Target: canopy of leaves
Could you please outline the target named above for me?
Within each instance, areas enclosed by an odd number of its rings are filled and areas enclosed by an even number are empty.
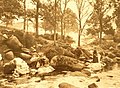
[[[108,2],[108,4],[106,0],[106,2],[103,0],[96,0],[96,3],[94,5],[94,12],[90,20],[88,21],[89,25],[91,28],[89,28],[88,33],[95,34],[99,32],[100,32],[100,24],[99,20],[102,20],[102,24],[103,28],[102,31],[106,34],[112,34],[113,35],[114,34],[114,30],[112,26],[112,20],[111,22],[112,18],[112,17],[108,15],[107,16],[107,11],[108,13],[111,8],[111,4],[112,6],[111,2]]]
[[[77,20],[77,16],[76,15],[71,9],[67,8],[65,11],[64,20],[66,28],[66,30],[67,32],[74,31],[74,32],[78,30],[78,24],[76,18]]]
[[[112,0],[113,6],[114,4],[114,9],[115,9],[113,13],[113,15],[115,18],[115,22],[118,28],[120,28],[120,21],[119,23],[120,17],[120,0]]]
[[[51,1],[48,1],[48,3],[45,3],[39,2],[39,15],[44,19],[47,21],[53,26],[55,25],[55,3]],[[58,22],[60,19],[60,9],[58,4],[56,2],[56,21]]]
[[[19,11],[21,7],[21,5],[19,1],[17,0],[3,0],[3,8],[4,12],[9,12],[14,13]]]
[[[76,21],[77,18],[75,13],[70,9],[69,8],[65,9],[64,10],[64,17],[62,12],[61,14],[61,8],[59,2],[57,2],[56,9],[56,14],[57,26],[57,30],[60,31],[59,28],[60,30],[60,23],[61,19],[64,19],[63,22],[65,25],[67,33],[69,31],[71,31],[76,30],[78,26],[77,25],[77,19]],[[55,7],[54,2],[49,1],[51,2],[47,3],[41,3],[40,1],[39,6],[40,12],[39,13],[44,20],[43,19],[42,27],[47,30],[53,30],[54,29],[55,21]]]

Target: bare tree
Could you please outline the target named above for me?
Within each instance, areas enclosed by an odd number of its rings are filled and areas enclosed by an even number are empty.
[[[86,1],[88,0],[76,0],[76,4],[78,11],[78,18],[77,19],[79,24],[78,27],[78,46],[80,46],[81,38],[82,31],[84,30],[87,23],[87,21],[91,16],[93,12],[94,11],[90,10],[90,6],[88,2]]]

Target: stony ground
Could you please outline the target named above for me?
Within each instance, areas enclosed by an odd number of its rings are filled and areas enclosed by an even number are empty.
[[[5,79],[1,79],[0,82],[0,88],[59,88],[58,85],[63,82],[65,82],[73,85],[79,88],[88,88],[88,85],[94,83],[99,86],[97,87],[100,88],[120,88],[120,69],[116,69],[106,72],[99,73],[95,74],[93,74],[89,77],[82,76],[79,72],[67,72],[67,75],[60,74],[55,76],[45,76],[44,80],[40,80],[42,79],[39,77],[34,77],[24,76],[20,78],[16,78],[15,81],[11,82],[7,82],[9,81]],[[7,87],[2,87],[2,85],[6,86]]]

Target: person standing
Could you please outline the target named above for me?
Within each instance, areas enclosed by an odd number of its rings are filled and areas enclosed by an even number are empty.
[[[97,51],[98,50],[94,49],[93,54],[93,63],[98,63],[98,56]]]

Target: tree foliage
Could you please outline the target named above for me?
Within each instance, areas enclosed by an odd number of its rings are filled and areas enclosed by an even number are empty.
[[[77,19],[76,13],[74,13],[71,9],[67,8],[65,11],[64,17],[64,21],[66,28],[66,32],[73,32],[71,31],[77,32],[78,28],[78,24],[76,19]]]
[[[21,5],[19,1],[17,0],[3,0],[3,12],[10,12],[14,14],[19,13],[17,12],[21,11],[22,6]]]
[[[99,39],[100,37],[100,43],[101,45],[102,38],[102,34],[103,32],[107,34],[114,34],[114,29],[112,27],[112,20],[111,22],[112,18],[112,17],[108,15],[108,12],[111,10],[112,6],[111,0],[110,1],[100,0],[96,0],[95,4],[93,1],[92,3],[94,4],[90,4],[94,7],[94,12],[91,18],[88,22],[92,24],[89,24],[91,28],[88,29],[92,29],[88,31],[91,32],[89,31],[93,32],[97,32],[95,33],[91,33],[94,34],[99,33],[100,34]],[[93,30],[95,31],[90,31]]]
[[[115,18],[115,22],[118,28],[120,28],[120,21],[119,23],[120,17],[120,1],[118,0],[112,0],[112,1],[114,8],[113,17]]]

